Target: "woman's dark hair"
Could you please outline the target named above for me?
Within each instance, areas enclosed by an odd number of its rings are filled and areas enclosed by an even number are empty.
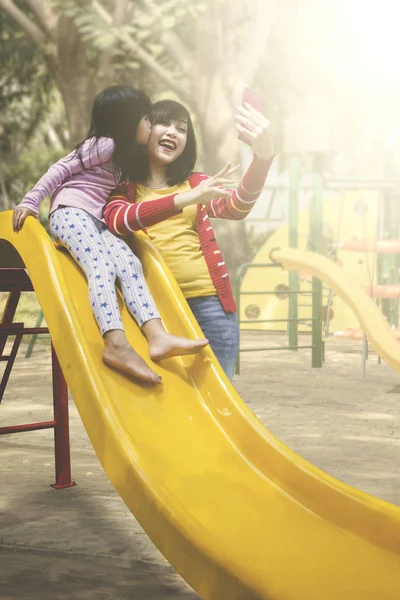
[[[136,139],[138,126],[143,116],[149,115],[151,108],[151,103],[147,94],[132,87],[121,85],[115,85],[105,89],[96,96],[93,104],[90,127],[85,139],[76,146],[76,153],[84,170],[82,151],[83,144],[90,138],[96,138],[89,151],[95,150],[100,137],[108,137],[114,139],[115,147],[111,158],[113,169],[113,173],[116,185],[124,181],[133,180],[141,180],[147,171],[147,158],[146,147],[137,143]]]
[[[196,161],[196,139],[193,124],[188,110],[181,104],[173,100],[162,100],[153,104],[150,114],[150,120],[153,125],[165,123],[177,120],[184,120],[187,124],[187,140],[185,148],[183,152],[174,162],[167,166],[166,173],[167,183],[172,186],[184,182],[193,171]]]

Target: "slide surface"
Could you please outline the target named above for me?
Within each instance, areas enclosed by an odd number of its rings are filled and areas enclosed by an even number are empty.
[[[289,295],[284,293],[289,289],[289,274],[278,269],[256,266],[270,261],[269,255],[271,250],[278,247],[283,248],[288,246],[289,227],[287,222],[270,236],[259,250],[245,274],[241,286],[241,329],[279,331],[286,331],[287,323],[281,322],[259,322],[268,319],[286,319],[288,314]],[[376,224],[379,218],[379,193],[365,190],[338,193],[328,192],[323,202],[323,233],[327,248],[332,244],[332,254],[336,243],[341,243],[347,240],[374,239],[376,235]],[[369,285],[376,282],[376,269],[377,253],[361,254],[338,248],[336,256],[346,272],[351,274],[353,281],[361,285]],[[311,283],[300,268],[298,275],[298,287],[300,294],[298,298],[298,317],[302,320],[298,325],[299,332],[311,332],[312,321],[311,296]],[[332,295],[331,300],[332,313],[329,328],[330,332],[351,328],[357,328],[359,324],[353,312],[339,295]],[[303,192],[298,195],[301,202],[298,218],[297,248],[301,250],[309,250],[309,242],[313,243],[310,234],[311,219],[309,203],[309,192]],[[329,288],[326,284],[323,288],[324,303],[327,303]],[[276,292],[267,295],[256,293],[262,291]],[[287,202],[283,196],[279,196],[281,203]]]
[[[355,284],[351,275],[347,274],[342,268],[332,261],[320,255],[314,253],[292,249],[280,249],[272,252],[272,259],[281,264],[286,271],[296,271],[301,270],[309,275],[316,277],[322,280],[343,299],[353,311],[359,320],[362,329],[367,335],[370,342],[377,354],[395,370],[400,371],[400,345],[383,314],[377,307],[374,302],[359,285]]]
[[[102,341],[91,313],[85,280],[79,269],[66,252],[57,250],[38,222],[30,217],[19,234],[12,233],[10,211],[0,214],[0,240],[6,240],[19,252],[29,273],[45,315],[66,380],[95,450],[109,478],[129,508],[164,555],[190,585],[206,600],[398,600],[400,588],[400,508],[358,491],[330,477],[295,454],[272,435],[245,405],[223,373],[210,350],[206,348],[199,356],[168,360],[154,367],[163,375],[163,385],[155,388],[140,386],[104,366],[101,361]],[[200,333],[175,282],[169,275],[160,256],[147,239],[138,235],[136,248],[143,261],[145,273],[168,330],[193,336]],[[147,344],[124,308],[123,319],[130,342],[148,360]],[[2,244],[0,251],[5,252],[9,244]],[[275,259],[285,261],[284,252]]]

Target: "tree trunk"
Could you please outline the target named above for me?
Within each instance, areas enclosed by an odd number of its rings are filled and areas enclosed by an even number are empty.
[[[56,51],[46,55],[49,68],[55,80],[62,97],[66,112],[69,134],[69,146],[73,147],[86,136],[90,123],[90,118],[93,100],[98,91],[113,82],[112,72],[96,72],[89,64],[84,43],[78,32],[73,19],[62,16],[58,20],[54,37],[57,41]]]

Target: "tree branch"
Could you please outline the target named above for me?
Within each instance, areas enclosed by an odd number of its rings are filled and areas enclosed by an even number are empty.
[[[186,101],[190,101],[190,96],[187,92],[184,87],[171,77],[171,73],[161,65],[145,50],[133,39],[126,32],[119,32],[117,29],[116,35],[121,42],[122,42],[135,53],[136,58],[162,79],[165,83],[183,99]],[[108,12],[101,4],[98,0],[94,0],[93,6],[98,13],[108,25],[112,25],[112,17]]]
[[[113,16],[113,25],[119,25],[123,24],[126,19],[127,13],[131,5],[127,0],[115,0],[115,4]]]
[[[122,25],[125,21],[128,10],[133,5],[128,5],[128,0],[115,0],[113,15],[107,13],[106,11],[102,12],[103,19],[109,20],[110,25],[114,27]],[[103,78],[106,82],[109,77],[110,72],[112,69],[112,56],[108,49],[104,49],[98,60],[98,66],[97,71],[99,80],[98,83],[101,83],[103,88]]]
[[[23,11],[16,6],[12,0],[0,0],[0,9],[3,9],[22,29],[41,50],[44,50],[46,45],[46,36],[44,32],[32,22],[30,18],[25,15]]]
[[[184,72],[188,75],[192,72],[193,68],[193,64],[194,60],[193,57],[187,48],[176,34],[170,31],[162,32],[160,40],[167,50],[172,58],[177,61],[180,66]]]
[[[50,36],[51,36],[53,28],[55,24],[56,19],[52,9],[48,2],[45,0],[26,0],[26,2],[34,14],[43,30]]]
[[[160,33],[160,41],[168,51],[172,58],[177,61],[186,74],[190,74],[192,72],[194,59],[188,49],[183,43],[181,39],[172,31],[161,26],[159,26],[156,31]],[[144,0],[145,5],[151,13],[155,14],[157,24],[162,22],[163,10],[152,0]]]
[[[190,96],[182,85],[172,78],[170,71],[166,69],[155,60],[147,51],[142,48],[131,38],[126,33],[118,34],[119,39],[135,52],[137,59],[151,70],[157,75],[174,91],[183,99],[186,101],[190,101]]]
[[[94,0],[93,2],[93,6],[99,15],[105,22],[106,24],[111,26],[113,23],[113,19],[111,15],[109,13],[102,5],[98,0]]]

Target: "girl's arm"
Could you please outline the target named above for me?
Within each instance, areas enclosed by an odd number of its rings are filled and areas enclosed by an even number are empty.
[[[83,170],[79,159],[74,151],[58,161],[50,167],[46,173],[26,195],[17,208],[23,207],[35,214],[39,215],[39,204],[69,177]],[[110,161],[114,148],[114,142],[111,138],[101,137],[96,145],[93,138],[89,139],[83,144],[82,151],[82,161],[85,168],[93,167]]]

